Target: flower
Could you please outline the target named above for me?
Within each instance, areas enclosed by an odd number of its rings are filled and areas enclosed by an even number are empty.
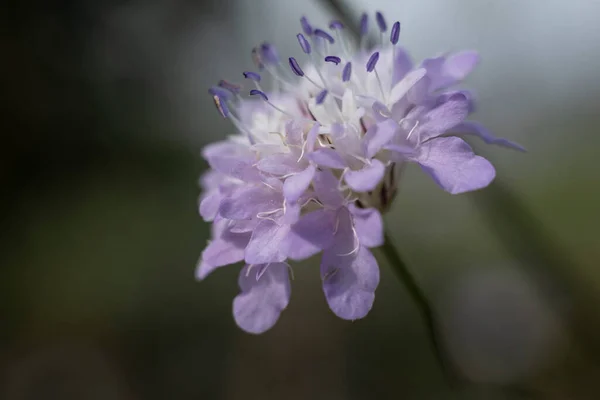
[[[292,57],[282,63],[274,46],[265,42],[251,51],[258,72],[246,71],[242,74],[254,87],[248,92],[253,99],[241,97],[241,86],[224,81],[209,90],[220,113],[232,121],[239,132],[225,140],[206,146],[202,152],[211,169],[201,179],[202,191],[199,207],[200,215],[212,224],[212,239],[202,253],[197,269],[197,279],[203,279],[216,268],[244,261],[239,277],[240,294],[233,301],[234,320],[244,330],[251,333],[261,333],[271,328],[288,305],[291,293],[289,261],[301,261],[322,252],[320,272],[325,296],[332,311],[343,319],[353,320],[365,317],[372,307],[379,280],[378,264],[370,250],[384,242],[382,212],[388,210],[396,193],[400,172],[405,163],[416,163],[445,191],[456,194],[483,188],[495,178],[495,170],[489,161],[475,154],[461,136],[475,135],[487,143],[522,150],[518,144],[495,137],[480,124],[465,120],[474,109],[474,99],[470,92],[453,88],[472,71],[479,61],[477,53],[469,51],[427,59],[415,67],[404,49],[399,44],[400,22],[392,24],[388,43],[383,39],[387,24],[382,14],[377,12],[376,19],[383,43],[367,51],[368,16],[361,17],[361,44],[355,49],[339,21],[333,21],[329,27],[332,33],[313,27],[305,16],[301,20],[302,32],[297,35],[300,47],[309,59],[305,64]],[[265,91],[262,86],[268,74],[273,82],[271,91]]]

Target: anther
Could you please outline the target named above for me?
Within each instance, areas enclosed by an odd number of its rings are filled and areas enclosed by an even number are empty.
[[[366,65],[367,72],[371,72],[374,70],[377,63],[379,59],[379,52],[374,52],[370,57]]]
[[[309,42],[307,40],[304,35],[300,33],[297,36],[298,41],[304,53],[309,54],[311,53],[311,46]]]
[[[338,65],[341,61],[340,57],[334,56],[327,56],[323,59],[327,62],[330,62],[335,64]]]
[[[314,31],[314,35],[315,35],[322,38],[327,40],[330,44],[333,44],[334,43],[334,39],[331,35],[324,31],[320,29],[315,29]]]
[[[289,63],[290,67],[292,70],[296,75],[301,77],[304,76],[304,72],[303,71],[300,67],[298,63],[294,57],[290,57],[289,59]]]

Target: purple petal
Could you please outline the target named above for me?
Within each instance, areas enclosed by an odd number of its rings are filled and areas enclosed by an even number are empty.
[[[331,210],[321,209],[307,214],[301,217],[297,223],[293,225],[289,235],[290,245],[288,253],[289,258],[296,260],[302,260],[308,258],[329,247],[332,243],[334,238],[335,220],[337,213]]]
[[[262,171],[268,173],[279,176],[286,175],[293,173],[298,172],[300,169],[296,160],[294,156],[290,154],[274,154],[261,159],[257,164],[257,168]]]
[[[368,249],[361,246],[355,255],[347,256],[338,256],[330,250],[325,250],[321,264],[321,271],[323,278],[323,288],[329,307],[338,317],[348,320],[355,320],[365,317],[372,307],[375,296],[375,291],[379,282],[379,270],[376,260]]]
[[[395,54],[395,59],[393,60],[392,83],[391,81],[392,87],[402,80],[408,72],[412,70],[413,64],[407,52],[401,47],[396,47]]]
[[[316,167],[310,164],[306,169],[287,178],[284,183],[283,188],[283,192],[286,199],[291,202],[296,202],[308,188],[314,176],[316,169]]]
[[[432,176],[435,182],[445,190],[452,194],[457,194],[480,189],[487,186],[495,177],[495,170],[491,163],[482,157],[475,155],[469,145],[461,139],[454,137],[444,137],[431,140],[420,147],[420,154],[417,161],[425,172]]]
[[[361,209],[352,204],[349,209],[353,216],[354,225],[360,244],[366,247],[377,247],[382,245],[384,241],[383,222],[381,215],[375,208]]]
[[[306,151],[310,153],[311,152],[313,151],[316,140],[319,133],[320,124],[316,121],[313,126],[309,132],[307,133],[306,142]]]
[[[344,198],[340,192],[338,179],[328,170],[316,171],[313,181],[313,186],[319,201],[332,208],[339,208],[344,202]]]
[[[259,334],[264,332],[273,327],[282,312],[289,303],[291,292],[288,269],[288,265],[284,263],[273,263],[267,266],[263,265],[246,266],[241,270],[238,281],[241,292],[233,301],[233,310],[234,318],[239,327],[248,333]]]
[[[474,51],[463,51],[455,54],[446,59],[446,61],[443,66],[444,74],[456,81],[462,80],[471,73],[474,68],[476,67],[480,60],[479,54]]]
[[[244,234],[242,235],[229,235],[236,239],[230,240],[218,239],[211,241],[203,251],[200,260],[196,273],[197,279],[202,280],[210,273],[217,268],[244,260],[244,250],[245,246],[248,242],[249,235]]]
[[[323,148],[324,149],[319,149],[313,152],[309,155],[309,159],[319,166],[330,168],[339,169],[344,169],[347,165],[338,152],[333,149]]]
[[[440,135],[460,124],[468,116],[470,109],[470,101],[463,93],[457,93],[452,96],[444,103],[430,111],[425,116],[427,122],[420,126],[415,137],[422,142]]]
[[[290,144],[300,146],[302,145],[303,135],[303,124],[302,124],[296,120],[292,119],[285,124],[286,141]]]
[[[365,154],[367,158],[372,158],[386,145],[391,142],[391,141],[399,130],[399,125],[393,119],[387,119],[369,128],[366,133],[363,140],[363,144],[365,148]]]
[[[220,190],[213,190],[202,199],[199,206],[199,212],[202,218],[206,221],[213,221],[216,216],[218,212],[220,203],[223,197],[219,191]]]
[[[264,185],[254,185],[252,186],[245,186],[237,189],[228,197],[221,201],[219,209],[219,214],[226,218],[236,220],[250,219],[256,217],[257,213],[271,211],[282,207],[283,199],[280,193],[274,191]]]
[[[291,226],[285,224],[281,225],[271,220],[263,219],[254,230],[245,251],[245,261],[249,264],[262,264],[285,261],[287,257],[288,241],[286,240]]]
[[[345,173],[344,178],[349,187],[358,192],[367,192],[375,189],[375,188],[380,182],[384,175],[385,167],[382,162],[376,159],[372,159],[369,165],[365,165],[362,170],[354,171],[350,170]]]
[[[392,88],[388,100],[388,104],[392,105],[397,102],[405,96],[413,86],[414,86],[426,75],[427,71],[423,68],[419,68],[408,73],[396,84]]]
[[[516,143],[503,138],[498,138],[493,135],[481,124],[477,122],[473,121],[465,121],[458,125],[453,128],[453,134],[468,135],[472,135],[477,136],[485,142],[484,143],[497,145],[509,148],[523,152],[526,152],[526,149],[520,145]]]

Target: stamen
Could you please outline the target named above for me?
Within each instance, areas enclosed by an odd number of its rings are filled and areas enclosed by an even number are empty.
[[[262,91],[257,89],[253,89],[249,91],[251,96],[257,95],[261,97],[267,102],[268,102],[268,98],[266,94]]]
[[[261,77],[260,74],[250,71],[245,71],[244,73],[243,71],[243,76],[247,79],[248,79],[252,80],[256,82],[260,82],[261,81]]]
[[[315,101],[316,99],[316,104],[322,104],[326,97],[328,93],[328,91],[327,90],[323,90],[316,96]]]
[[[406,140],[407,139],[408,140],[419,124],[419,120],[417,120],[415,124],[407,136]]]
[[[216,95],[213,95],[213,99],[216,107],[217,109],[224,118],[227,118],[230,114],[228,106],[227,107],[226,102],[222,101],[220,97]]]
[[[374,52],[370,57],[366,65],[367,72],[371,72],[374,70],[377,63],[379,59],[379,52]]]
[[[380,30],[382,33],[386,31],[387,29],[387,25],[382,13],[378,11],[377,13],[376,11],[376,20]]]
[[[366,36],[368,32],[368,17],[367,13],[363,13],[360,20],[360,35],[362,36]]]
[[[239,93],[241,89],[241,86],[227,81],[225,80],[220,80],[218,84],[218,86],[223,88],[229,91],[233,94],[235,95]]]
[[[333,20],[329,25],[329,28],[332,30],[336,30],[343,29],[344,27],[343,23],[341,21],[337,20]]]
[[[231,97],[230,92],[224,89],[217,86],[212,86],[208,91],[211,95],[216,96],[222,99],[223,100],[229,100]]]
[[[297,36],[298,41],[304,53],[309,54],[311,53],[311,48],[310,44],[304,36],[304,35],[300,33]]]
[[[344,82],[348,82],[350,79],[352,70],[352,66],[351,62],[348,62],[344,67],[342,74],[342,79]]]
[[[335,275],[339,270],[339,268],[336,268],[326,273],[322,278],[323,281],[325,281],[329,279]]]
[[[300,77],[304,77],[304,73],[300,67],[298,63],[294,57],[290,57],[289,59],[289,63],[290,67],[295,74]]]
[[[260,57],[261,55],[263,61],[265,61],[270,64],[278,64],[279,62],[279,57],[276,49],[276,47],[267,42],[265,42],[260,45]]]
[[[327,40],[330,44],[333,44],[334,43],[334,39],[331,35],[324,31],[320,29],[315,29],[314,31],[314,35],[315,35],[322,38]]]
[[[267,263],[257,274],[256,280],[258,281],[266,271],[267,269],[270,265],[270,263]]]
[[[300,21],[304,34],[308,35],[309,36],[313,34],[313,29],[308,20],[304,15],[303,17],[301,17]]]
[[[401,22],[397,21],[393,24],[390,37],[391,44],[395,45],[397,44],[399,40],[400,30],[400,23]]]
[[[327,62],[330,62],[335,64],[338,65],[341,61],[340,57],[334,56],[327,56],[323,59]]]
[[[255,47],[254,47],[251,52],[251,56],[252,60],[256,67],[260,70],[264,69],[264,64],[257,48]]]

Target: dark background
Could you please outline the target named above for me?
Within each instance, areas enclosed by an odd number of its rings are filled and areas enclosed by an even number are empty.
[[[11,2],[1,13],[2,140],[0,158],[2,205],[0,304],[0,398],[5,399],[415,399],[596,399],[600,391],[600,319],[597,309],[600,293],[599,185],[596,153],[600,146],[599,25],[600,3],[593,1],[481,1],[453,0],[345,2],[272,0],[176,1],[64,1]],[[435,306],[446,348],[462,381],[450,386],[437,365],[418,311],[382,257],[382,280],[369,318],[351,323],[338,319],[326,308],[315,260],[295,265],[292,302],[274,329],[261,336],[246,335],[233,324],[231,302],[237,291],[237,266],[221,269],[201,283],[194,281],[195,264],[208,237],[208,226],[197,214],[198,178],[206,166],[199,155],[202,146],[235,130],[217,114],[205,89],[221,78],[237,79],[241,71],[250,67],[249,49],[263,39],[271,39],[285,56],[299,54],[295,39],[301,14],[323,26],[335,14],[337,5],[356,21],[361,11],[383,10],[390,20],[402,20],[402,40],[417,60],[447,50],[478,48],[484,61],[466,85],[476,89],[480,102],[476,117],[500,136],[518,141],[530,150],[524,154],[473,144],[497,166],[498,180],[485,191],[461,196],[446,195],[416,169],[407,169],[396,204],[385,219],[394,241]]]

